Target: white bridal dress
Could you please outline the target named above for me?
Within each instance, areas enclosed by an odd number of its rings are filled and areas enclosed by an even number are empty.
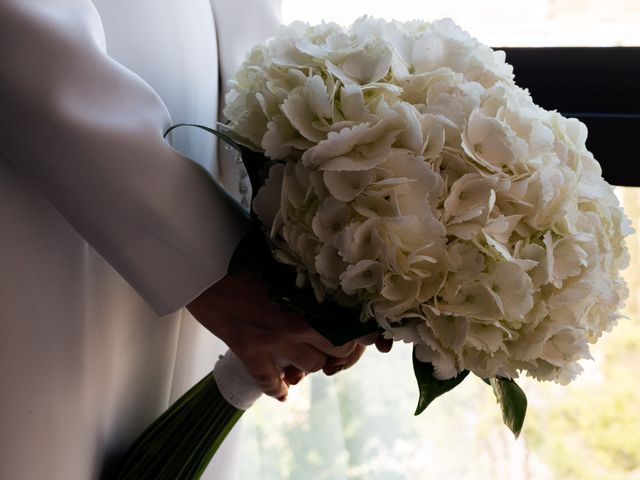
[[[177,397],[211,369],[222,344],[193,320],[182,307],[224,274],[228,260],[245,224],[216,189],[208,172],[187,157],[196,160],[231,188],[238,184],[233,161],[217,161],[212,140],[194,130],[182,132],[176,140],[180,155],[161,139],[163,130],[173,122],[214,123],[220,104],[219,90],[249,47],[270,35],[278,22],[279,2],[263,0],[43,0],[0,0],[0,480],[84,480],[111,477],[114,465],[137,435]],[[220,452],[207,476],[221,480],[234,478],[234,440]]]

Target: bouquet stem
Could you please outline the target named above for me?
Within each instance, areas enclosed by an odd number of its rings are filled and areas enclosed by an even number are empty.
[[[217,365],[213,372],[205,377],[181,397],[151,425],[142,434],[130,448],[124,461],[124,465],[118,477],[119,480],[190,480],[199,479],[215,453],[238,420],[250,405],[261,393],[253,381],[238,374],[238,369],[244,368],[235,355],[228,353]],[[239,387],[233,383],[238,381],[239,376],[243,385]]]

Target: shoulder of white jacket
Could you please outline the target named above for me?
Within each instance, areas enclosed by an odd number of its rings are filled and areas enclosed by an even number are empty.
[[[0,33],[0,40],[14,32],[22,30],[31,31],[45,31],[50,34],[54,33],[60,37],[67,37],[76,41],[80,38],[84,38],[95,43],[100,50],[104,51],[106,43],[102,24],[99,14],[92,2],[88,0],[0,0]]]

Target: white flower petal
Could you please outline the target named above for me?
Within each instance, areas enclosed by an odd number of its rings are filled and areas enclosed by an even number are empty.
[[[313,219],[312,224],[313,233],[323,242],[329,242],[346,227],[352,217],[351,210],[347,205],[329,196],[319,207],[316,214]]]
[[[340,276],[340,281],[343,289],[346,293],[351,294],[355,293],[360,290],[372,287],[379,291],[383,281],[384,267],[380,262],[370,260],[362,260],[353,265],[349,265],[345,271]]]
[[[324,182],[329,192],[337,199],[344,202],[350,202],[363,192],[368,185],[373,181],[375,177],[373,171],[369,170],[361,171],[324,171],[323,176]]]

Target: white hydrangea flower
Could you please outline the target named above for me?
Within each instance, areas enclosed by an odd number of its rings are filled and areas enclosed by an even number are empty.
[[[236,139],[276,161],[254,201],[254,209],[269,236],[275,258],[297,269],[299,285],[311,284],[319,301],[329,298],[343,305],[360,305],[362,319],[373,318],[395,339],[414,344],[418,359],[432,363],[437,377],[445,380],[466,369],[484,377],[529,375],[566,384],[580,372],[579,360],[590,357],[588,346],[616,324],[627,291],[619,272],[629,261],[624,239],[632,231],[610,186],[602,179],[600,167],[586,147],[587,129],[582,123],[536,106],[527,92],[517,86],[503,52],[492,51],[448,20],[400,23],[363,17],[346,29],[331,23],[312,26],[300,22],[281,28],[272,40],[252,50],[235,76],[224,112]]]

